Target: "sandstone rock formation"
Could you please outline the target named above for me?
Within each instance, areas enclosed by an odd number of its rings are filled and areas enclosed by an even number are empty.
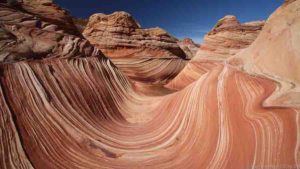
[[[299,7],[299,1],[286,1],[283,7],[279,8],[276,13],[269,18],[267,24],[261,34],[253,44],[249,48],[230,58],[229,62],[234,65],[237,65],[247,72],[254,75],[267,77],[280,83],[280,84],[276,91],[265,103],[265,105],[280,106],[278,107],[285,106],[291,107],[292,106],[300,107],[300,55],[300,36],[299,32],[300,28]],[[293,5],[287,5],[289,4],[295,4]]]
[[[299,168],[300,160],[299,134],[300,130],[300,110],[292,102],[294,98],[286,97],[288,105],[280,106],[272,104],[262,104],[279,88],[284,77],[298,86],[297,74],[300,63],[298,50],[300,23],[299,17],[300,0],[295,0],[280,7],[268,20],[264,29],[257,39],[244,53],[249,59],[243,58],[243,52],[223,62],[213,62],[214,66],[208,68],[206,73],[184,89],[167,95],[153,97],[138,93],[135,87],[126,76],[103,55],[83,38],[70,34],[65,30],[44,30],[43,24],[33,25],[27,24],[27,20],[45,22],[31,14],[0,4],[1,41],[1,51],[5,50],[9,55],[16,55],[9,62],[4,59],[0,65],[0,168],[7,169],[101,169],[105,168],[124,169],[140,168],[151,169],[187,169],[226,169],[231,168],[236,169],[269,167],[286,168]],[[42,45],[33,49],[34,44],[42,42],[41,34],[56,47],[47,51],[47,58],[33,56],[44,50]],[[21,61],[17,59],[20,52],[16,49],[11,51],[11,47],[19,44],[27,46],[33,52]],[[263,63],[269,64],[263,69],[256,57],[261,53],[267,55]],[[282,61],[279,65],[284,68],[278,70],[273,67],[277,59]],[[13,36],[16,31],[10,27],[17,27],[22,36]],[[48,38],[60,34],[59,39]],[[273,54],[273,50],[278,52],[280,47],[280,53]],[[29,28],[33,33],[25,33]],[[29,19],[17,20],[24,17]]]
[[[215,65],[217,65],[213,62],[221,62],[225,59],[236,54],[242,50],[246,48],[256,39],[264,25],[264,21],[258,21],[241,24],[235,16],[228,15],[218,21],[214,28],[204,37],[204,41],[200,48],[197,52],[193,58],[174,80],[171,81],[166,87],[176,89],[181,89],[193,82]]]
[[[116,12],[110,15],[100,14],[95,14],[91,16],[83,34],[88,40],[104,53],[107,57],[111,58],[112,62],[134,81],[145,83],[145,82],[155,84],[165,84],[176,76],[185,66],[186,62],[183,58],[187,58],[184,52],[177,43],[177,39],[169,35],[165,30],[158,28],[142,29],[138,22],[129,14],[125,12]]]
[[[95,14],[90,17],[89,22],[86,27],[83,33],[86,38],[93,44],[99,48],[105,55],[111,58],[128,58],[132,57],[137,58],[154,58],[152,57],[161,58],[184,58],[186,57],[184,53],[176,43],[176,39],[168,34],[164,29],[158,28],[142,29],[141,27],[134,19],[131,15],[125,12],[116,12],[110,15],[101,14]]]
[[[249,46],[257,37],[261,30],[264,25],[264,21],[258,21],[241,24],[235,16],[228,15],[219,20],[213,29],[204,37],[204,41],[200,49],[196,55],[196,59],[208,58],[211,59],[225,59],[236,54],[241,50]]]
[[[178,41],[177,43],[180,47],[185,53],[188,59],[189,59],[193,58],[198,50],[199,50],[200,46],[201,45],[196,44],[193,40],[189,38],[185,38],[185,39]]]

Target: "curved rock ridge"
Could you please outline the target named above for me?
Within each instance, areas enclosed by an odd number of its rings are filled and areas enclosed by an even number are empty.
[[[47,58],[58,57],[62,57],[66,58],[70,57],[103,56],[103,54],[96,48],[90,45],[88,41],[80,37],[68,33],[69,29],[65,26],[57,25],[56,19],[52,20],[45,19],[48,15],[41,17],[29,13],[22,6],[19,10],[10,8],[4,4],[0,4],[0,50],[0,62],[13,62],[22,60]],[[33,7],[35,9],[41,6]]]
[[[203,75],[205,74],[210,70],[214,68],[221,61],[218,61],[207,59],[196,60],[192,59],[186,65],[180,72],[176,77],[171,80],[165,85],[164,86],[169,89],[174,90],[181,90],[183,89],[194,82],[198,79]]]
[[[214,27],[213,30],[217,31],[219,29],[229,28],[236,27],[240,25],[240,23],[236,17],[237,16],[231,15],[226,15],[226,16],[220,19]]]
[[[188,38],[184,38],[186,39],[180,40],[176,43],[180,46],[180,47],[185,53],[188,59],[189,59],[193,58],[198,50],[199,50],[200,46],[200,45],[195,43],[192,39]]]
[[[203,43],[200,48],[192,59],[187,65],[176,77],[165,86],[173,89],[181,89],[185,87],[190,84],[197,79],[206,72],[208,67],[212,68],[213,62],[221,62],[230,57],[236,54],[246,48],[256,39],[263,27],[265,22],[263,21],[257,21],[245,23],[241,24],[235,16],[229,15],[219,20],[212,30],[205,35]]]
[[[231,58],[228,62],[234,65],[237,65],[247,72],[254,75],[267,77],[279,83],[277,91],[263,104],[271,106],[275,106],[300,107],[300,50],[299,46],[300,42],[300,36],[299,32],[300,28],[300,18],[299,16],[300,4],[299,0],[294,1],[286,1],[284,5],[277,10],[268,20],[262,32],[255,42],[250,47]]]
[[[136,29],[141,28],[140,24],[128,13],[123,11],[118,11],[120,12],[115,12],[110,15],[106,15],[101,13],[95,14],[90,17],[89,22],[90,22],[88,26],[89,27],[97,28],[98,24],[106,24],[107,26],[111,26],[129,28]]]
[[[81,57],[73,50],[65,50],[69,57],[65,58],[59,54],[54,58],[18,61],[13,63],[0,64],[0,169],[102,169],[106,168],[121,169],[143,168],[148,169],[214,169],[277,168],[300,168],[300,110],[287,107],[280,108],[262,104],[278,87],[278,83],[264,74],[253,76],[242,70],[238,66],[245,66],[247,62],[238,58],[231,59],[227,62],[211,62],[211,68],[204,64],[198,68],[207,69],[206,73],[182,90],[167,95],[157,96],[149,96],[138,92],[136,88],[124,74],[105,57],[89,53],[83,53]],[[276,33],[282,34],[282,29],[291,32],[300,29],[296,26],[300,23],[297,11],[300,0],[296,1],[278,9],[267,23],[274,30],[268,33]],[[10,8],[1,6],[0,12],[7,11],[0,18],[4,27],[5,40],[14,37],[5,26],[17,26],[21,28],[32,28],[23,23],[12,22],[12,18],[4,21],[3,16],[11,17]],[[291,48],[282,48],[282,50],[294,50],[296,54],[292,58],[299,56],[298,50]],[[62,46],[68,46],[69,41],[61,41]],[[13,10],[13,14],[22,15],[24,13]],[[282,40],[288,42],[290,39],[283,35]],[[40,38],[31,38],[35,44]],[[75,36],[58,33],[67,36],[79,38]],[[275,60],[279,55],[273,55]],[[29,34],[33,37],[37,34]],[[299,72],[287,72],[295,74]],[[295,43],[299,41],[292,39]]]
[[[89,22],[84,30],[83,34],[89,41],[100,49],[107,56],[111,58],[128,58],[132,57],[137,58],[186,58],[185,53],[181,49],[176,43],[177,39],[169,35],[164,29],[158,28],[142,29],[140,25],[135,21],[131,15],[125,12],[116,12],[110,15],[101,14],[95,14],[90,17]]]

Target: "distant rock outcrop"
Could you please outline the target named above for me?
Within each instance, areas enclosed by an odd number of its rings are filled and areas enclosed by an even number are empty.
[[[125,12],[116,12],[110,15],[101,14],[101,13],[92,15],[83,33],[83,34],[89,41],[100,49],[106,55],[111,58],[179,58],[186,58],[185,54],[182,50],[177,44],[177,39],[169,35],[164,29],[158,28],[142,29],[140,25],[134,19],[131,15]]]
[[[180,47],[186,54],[188,59],[189,59],[193,58],[197,51],[199,50],[200,46],[200,45],[195,43],[192,39],[188,38],[184,38],[186,39],[180,40],[176,43],[180,46]]]
[[[223,60],[237,53],[241,50],[249,46],[256,38],[262,29],[264,25],[264,21],[258,21],[241,24],[235,16],[228,15],[218,21],[214,28],[204,37],[204,41],[200,49],[197,53],[195,59],[199,59],[204,58],[214,59],[218,60],[219,59]]]

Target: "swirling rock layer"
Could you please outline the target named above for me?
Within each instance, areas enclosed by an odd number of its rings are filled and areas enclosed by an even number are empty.
[[[163,58],[159,59],[151,58],[145,58],[143,59],[139,58],[135,59],[131,58],[132,59],[127,59],[123,58],[125,59],[111,59],[114,64],[127,76],[132,80],[138,82],[154,84],[160,84],[162,85],[167,83],[171,80],[176,77],[176,76],[185,66],[187,62],[186,60],[178,59],[180,58],[175,59]]]
[[[6,108],[6,114],[12,112],[16,118],[20,136],[23,140],[23,147],[32,165],[36,168],[183,168],[246,168],[251,165],[258,166],[278,165],[282,164],[294,166],[299,162],[298,136],[299,130],[299,113],[291,109],[266,109],[261,106],[261,102],[275,90],[276,85],[270,81],[252,77],[228,67],[218,66],[186,89],[174,94],[156,98],[141,96],[134,94],[125,78],[120,75],[107,61],[93,58],[85,59],[57,60],[49,62],[27,63],[26,62],[3,66],[3,73],[1,82],[5,95],[2,101],[9,105],[10,109]],[[11,154],[16,155],[20,152],[9,151],[4,157],[9,159]],[[19,165],[25,165],[28,159],[23,156]],[[13,146],[10,141],[3,146]]]
[[[134,85],[114,64],[91,45],[86,42],[83,49],[93,49],[94,52],[83,52],[77,48],[85,39],[65,33],[60,33],[56,31],[48,31],[46,35],[58,33],[63,37],[56,41],[59,49],[68,46],[75,46],[73,50],[54,50],[53,57],[50,51],[46,58],[35,57],[9,62],[3,61],[0,66],[0,168],[9,169],[15,168],[58,169],[76,169],[107,168],[122,169],[143,168],[156,169],[209,168],[214,169],[243,168],[300,168],[300,113],[299,109],[288,107],[275,107],[271,105],[265,108],[263,103],[278,87],[278,83],[262,74],[258,77],[243,71],[236,66],[239,62],[216,62],[199,64],[198,68],[207,72],[184,89],[164,96],[150,96],[137,92]],[[276,21],[281,21],[281,16],[287,16],[298,25],[299,14],[295,12],[300,8],[300,0],[285,5],[273,14],[268,24],[272,25]],[[21,11],[13,11],[5,5],[1,5],[1,12],[5,10],[5,15],[0,15],[1,24],[6,24],[14,14],[23,15]],[[4,25],[5,35],[4,41],[18,39],[9,32],[15,32]],[[280,24],[284,30],[300,30],[295,26]],[[77,37],[78,41],[60,41],[67,37]],[[21,23],[12,23],[22,28],[33,29]],[[33,43],[41,38],[34,38],[36,34],[31,34]],[[43,31],[43,27],[35,27],[36,30]],[[63,53],[68,53],[67,57],[62,57]],[[296,51],[294,57],[300,56]]]

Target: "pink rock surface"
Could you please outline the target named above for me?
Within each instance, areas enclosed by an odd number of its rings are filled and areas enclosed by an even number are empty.
[[[293,106],[300,107],[300,78],[299,74],[300,70],[300,55],[299,57],[300,50],[299,46],[300,42],[300,36],[299,32],[300,26],[300,19],[298,13],[300,6],[299,1],[286,1],[286,3],[281,7],[268,19],[267,24],[264,28],[261,34],[257,39],[250,47],[229,59],[229,63],[240,67],[250,74],[267,77],[279,83],[280,84],[276,91],[264,104],[282,107],[280,106]]]
[[[296,88],[298,87],[299,45],[300,15],[299,17],[300,0],[287,2],[272,14],[258,38],[249,48],[226,60],[217,62],[209,59],[196,63],[197,68],[205,73],[185,88],[175,92],[158,96],[152,96],[139,92],[136,85],[108,59],[83,38],[63,30],[44,30],[44,20],[31,14],[0,4],[0,52],[5,51],[9,59],[2,54],[0,84],[0,169],[101,169],[105,168],[122,169],[142,168],[149,169],[234,169],[257,168],[300,168],[300,111],[297,105],[298,97],[285,97],[285,102],[267,102],[285,85],[283,79],[289,81]],[[55,47],[50,50],[41,44],[45,42]],[[39,57],[42,52],[47,57]],[[30,24],[38,21],[42,24]],[[48,21],[47,25],[56,25]],[[28,54],[24,58],[23,53]],[[27,49],[31,52],[29,56]]]

